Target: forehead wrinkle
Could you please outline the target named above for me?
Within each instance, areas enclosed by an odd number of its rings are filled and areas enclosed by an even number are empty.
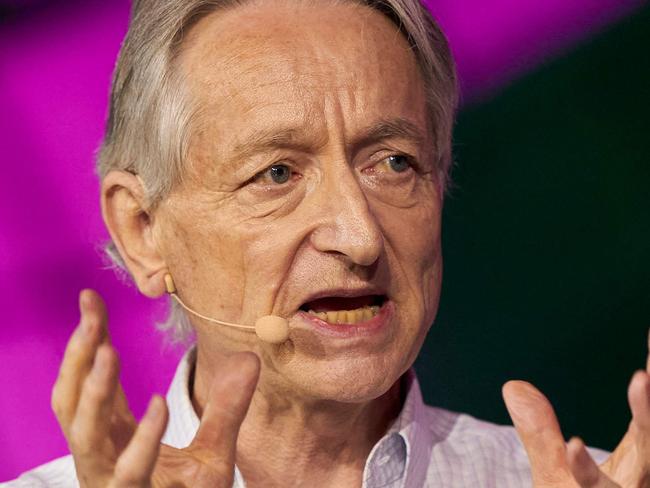
[[[346,39],[334,35],[324,36],[328,27],[309,30],[296,28],[296,20],[284,16],[271,33],[254,29],[260,22],[250,10],[234,12],[223,23],[215,17],[216,23],[200,35],[195,31],[184,53],[195,52],[192,74],[203,71],[203,82],[211,88],[223,92],[224,88],[232,90],[243,85],[235,81],[242,76],[251,80],[247,85],[262,88],[275,84],[302,85],[306,88],[317,87],[328,81],[340,86],[355,86],[365,75],[380,76],[386,67],[385,57],[382,53],[387,49],[402,48],[407,55],[399,58],[411,56],[406,41],[395,25],[391,21],[372,9],[352,3],[347,6],[361,13],[354,22],[359,26],[355,33],[347,34],[359,47],[342,56],[340,46]],[[250,17],[258,22],[242,22]],[[213,63],[206,64],[207,58],[216,59]],[[384,23],[384,28],[378,29],[378,22]],[[299,44],[300,56],[296,55]],[[346,28],[338,31],[345,34]],[[225,15],[221,12],[214,15]]]
[[[214,108],[217,113],[224,102],[234,102],[239,107],[238,114],[244,116],[251,112],[270,107],[275,104],[280,106],[286,104],[288,100],[311,102],[309,95],[316,89],[322,89],[332,80],[317,67],[310,66],[300,67],[300,60],[296,60],[284,53],[270,52],[257,57],[238,62],[235,57],[220,64],[212,73],[221,73],[221,75],[206,77],[208,80],[198,94],[200,101],[204,107]],[[260,107],[260,95],[262,91],[272,96],[263,98],[264,104]]]
[[[238,31],[234,34],[227,30],[217,33],[221,39],[218,43],[212,42],[209,35],[202,36],[203,42],[195,42],[195,52],[201,51],[202,55],[198,56],[196,68],[203,69],[207,66],[210,73],[204,77],[205,83],[213,88],[225,84],[229,85],[232,80],[241,76],[249,77],[251,82],[250,86],[264,87],[276,83],[298,83],[308,87],[319,86],[322,81],[343,76],[353,83],[360,77],[358,71],[360,51],[364,51],[363,60],[367,61],[370,54],[373,64],[381,63],[380,44],[392,44],[383,36],[372,41],[372,34],[365,34],[373,28],[366,28],[370,18],[378,13],[364,9],[361,27],[361,42],[355,41],[359,48],[342,56],[339,45],[342,40],[336,37],[324,38],[320,28],[315,31],[297,31],[287,30],[287,26],[278,26],[270,36],[249,29],[243,32]],[[209,56],[218,61],[206,65],[205,59]],[[391,23],[386,19],[395,35],[401,35]],[[278,29],[282,28],[281,33],[287,32],[285,37],[278,36]],[[219,71],[227,76],[209,76]],[[260,72],[264,72],[264,82],[260,82]],[[300,55],[296,55],[298,45]]]
[[[382,115],[388,116],[387,110],[400,116],[403,98],[411,93],[410,79],[420,76],[415,58],[397,27],[388,19],[370,8],[362,8],[356,31],[341,29],[345,37],[336,36],[331,27],[291,30],[296,21],[285,17],[279,20],[280,37],[275,26],[272,32],[265,28],[258,32],[240,18],[231,17],[228,22],[220,23],[217,18],[216,26],[195,36],[185,53],[192,61],[185,66],[200,90],[195,91],[207,120],[228,117],[251,117],[252,125],[261,120],[270,127],[274,122],[285,127],[273,127],[266,134],[268,141],[262,141],[263,133],[253,139],[260,150],[276,147],[315,148],[327,143],[322,141],[298,141],[298,134],[318,123],[328,125],[329,120],[323,120],[324,112],[333,101],[338,122],[351,127],[354,135],[364,131],[355,129],[354,118],[349,125],[345,114],[372,120]],[[231,141],[215,141],[217,134],[210,130],[209,145],[218,146],[224,162],[233,153],[241,153],[246,141],[240,141],[237,133]],[[392,94],[387,92],[383,83],[363,83],[367,80],[387,78],[392,78]],[[346,40],[356,43],[357,48],[340,50]],[[290,100],[299,102],[301,115],[296,114],[296,106],[290,106]],[[313,132],[327,137],[329,131],[314,128]],[[224,105],[238,108],[231,113],[223,113]],[[272,113],[275,104],[285,117]],[[260,106],[260,92],[269,94]],[[247,11],[243,18],[254,17],[256,12]],[[366,138],[381,138],[377,130]],[[346,129],[336,137],[345,137]],[[235,144],[239,147],[231,152]]]
[[[318,131],[314,134],[308,135],[304,130],[305,125],[300,125],[296,126],[275,127],[258,130],[249,135],[246,139],[235,145],[232,152],[231,159],[235,161],[246,159],[255,154],[281,148],[293,149],[305,152],[312,153],[316,152],[327,144],[329,139],[327,131]]]

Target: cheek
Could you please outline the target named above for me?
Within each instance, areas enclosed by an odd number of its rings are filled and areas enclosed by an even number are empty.
[[[244,321],[254,322],[259,316],[274,313],[282,314],[278,307],[278,296],[296,260],[297,252],[307,233],[304,220],[286,217],[270,219],[248,218],[242,219],[238,216],[230,221],[235,223],[229,227],[227,245],[231,247],[238,257],[222,264],[229,270],[225,276],[241,276],[240,281],[236,286],[242,291],[238,305]]]
[[[236,198],[212,200],[210,196],[201,196],[194,193],[183,206],[179,203],[173,214],[169,216],[166,242],[170,243],[167,250],[166,258],[178,287],[195,307],[202,311],[211,312],[226,320],[252,323],[261,315],[272,313],[276,297],[296,258],[296,253],[307,232],[305,222],[311,222],[311,218],[269,212],[257,205],[244,205]]]
[[[391,266],[392,274],[391,279],[397,280],[401,300],[409,305],[405,313],[419,315],[411,319],[423,320],[428,325],[433,321],[437,308],[441,285],[442,271],[441,238],[441,210],[438,196],[434,194],[421,199],[419,204],[406,209],[385,208],[378,213],[386,241],[388,257],[393,262]]]
[[[428,326],[432,323],[437,312],[438,307],[442,281],[442,259],[440,227],[440,220],[438,215],[435,221],[430,223],[429,227],[422,227],[422,235],[418,238],[414,238],[416,250],[420,255],[419,265],[414,271],[413,279],[417,281],[417,285],[420,291],[424,317],[424,323]]]
[[[264,301],[265,314],[270,312],[281,285],[285,280],[295,258],[295,250],[301,241],[298,230],[288,226],[274,226],[273,230],[262,228],[256,229],[244,234],[246,242],[241,244],[244,249],[244,264],[247,276],[245,303],[258,303]]]
[[[190,196],[181,194],[171,203],[164,218],[166,260],[180,293],[198,309],[202,311],[215,313],[220,317],[236,319],[231,313],[240,310],[243,296],[243,285],[246,281],[246,257],[243,251],[247,248],[249,238],[239,230],[243,218],[228,210],[226,200],[217,201],[211,196],[195,192]]]
[[[440,237],[441,209],[437,195],[433,194],[418,198],[418,203],[408,208],[398,209],[393,207],[379,206],[375,210],[387,243],[402,269],[410,276],[419,275],[440,266]]]
[[[233,242],[231,236],[226,230],[215,224],[212,220],[197,212],[174,227],[169,240],[173,244],[168,247],[167,263],[182,297],[200,311],[213,314],[218,317],[232,318],[228,312],[241,302],[242,291],[239,283],[244,282],[241,248]]]

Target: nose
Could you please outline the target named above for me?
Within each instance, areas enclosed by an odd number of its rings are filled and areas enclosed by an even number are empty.
[[[318,193],[318,213],[314,216],[317,224],[312,233],[310,239],[313,246],[321,252],[337,253],[346,256],[354,264],[365,266],[369,266],[376,262],[383,250],[384,242],[382,232],[375,216],[368,205],[368,201],[352,169],[346,163],[345,168],[324,175]]]

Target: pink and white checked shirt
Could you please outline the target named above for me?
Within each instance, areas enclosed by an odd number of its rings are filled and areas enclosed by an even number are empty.
[[[532,486],[528,461],[514,428],[481,421],[470,416],[428,406],[423,403],[420,387],[412,369],[407,376],[408,392],[402,411],[385,435],[373,448],[366,462],[363,477],[363,488],[418,488],[422,487],[457,488],[518,488]],[[189,393],[189,378],[195,357],[195,350],[191,349],[184,356],[177,369],[166,398],[170,412],[169,424],[162,442],[178,448],[188,446],[197,431],[199,420],[192,406]],[[12,482],[0,484],[1,488],[75,488],[79,486],[71,456],[65,456],[25,473]],[[245,488],[245,482],[236,468],[233,488]],[[608,454],[604,451],[590,449],[597,462],[603,461]]]

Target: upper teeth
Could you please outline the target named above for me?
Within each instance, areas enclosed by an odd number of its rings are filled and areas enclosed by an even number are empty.
[[[378,314],[380,307],[378,306],[368,306],[352,310],[345,310],[322,312],[316,312],[310,309],[308,313],[332,324],[353,324],[369,320]]]

